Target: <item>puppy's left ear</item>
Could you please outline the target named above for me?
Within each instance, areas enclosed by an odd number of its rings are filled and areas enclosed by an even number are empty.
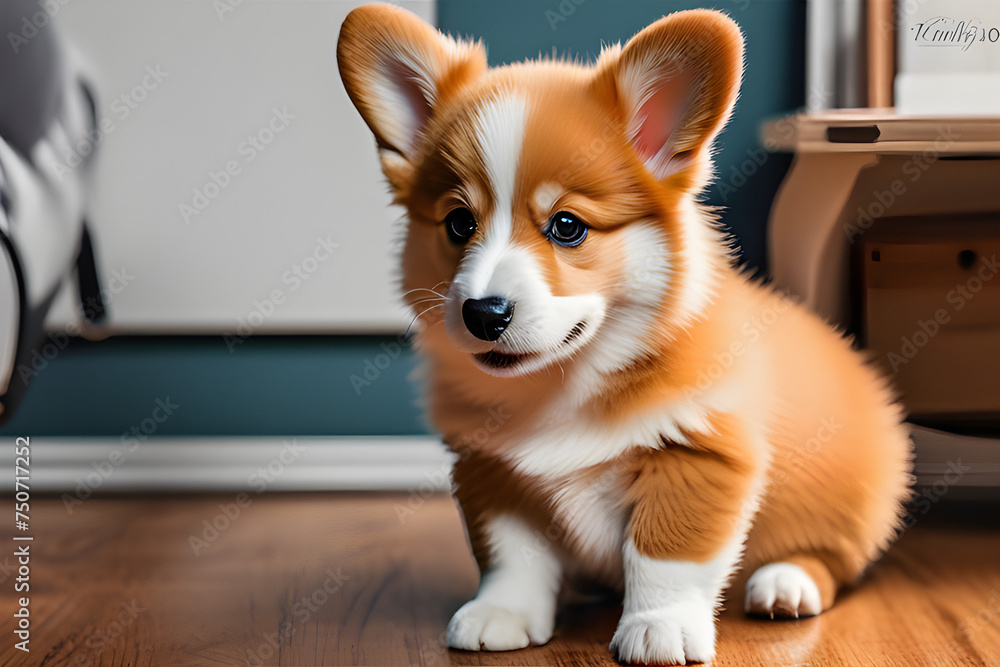
[[[661,181],[696,164],[704,164],[707,150],[728,119],[738,95],[743,69],[743,39],[737,24],[725,14],[708,10],[689,10],[669,15],[648,26],[632,38],[619,53],[612,49],[602,54],[597,84],[616,105],[625,122],[629,140],[651,174]],[[695,183],[702,179],[695,175]]]
[[[348,15],[342,27],[337,48],[338,65],[347,93],[376,138],[384,171],[391,185],[398,190],[405,183],[417,157],[421,137],[428,123],[450,96],[487,70],[486,53],[480,44],[457,41],[442,34],[417,16],[396,6],[380,3],[371,3],[357,8]]]

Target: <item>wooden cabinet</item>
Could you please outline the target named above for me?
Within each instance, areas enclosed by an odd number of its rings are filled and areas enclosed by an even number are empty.
[[[1000,486],[1000,323],[1000,267],[993,258],[1000,260],[1000,118],[900,116],[889,110],[842,110],[784,118],[764,127],[764,145],[795,152],[793,164],[772,207],[769,232],[769,260],[775,286],[790,292],[827,320],[850,331],[886,371],[911,414],[918,476],[930,481],[954,459],[975,463],[959,484]]]

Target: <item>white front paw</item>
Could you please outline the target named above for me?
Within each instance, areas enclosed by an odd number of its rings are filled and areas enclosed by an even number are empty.
[[[713,607],[704,603],[680,603],[666,608],[623,614],[610,646],[620,661],[628,663],[653,664],[684,664],[688,662],[709,662],[715,655],[715,629]]]
[[[455,649],[500,651],[524,648],[531,644],[544,644],[552,637],[554,618],[552,614],[531,614],[515,611],[479,600],[472,600],[459,609],[450,621],[447,632],[447,641],[449,646]]]

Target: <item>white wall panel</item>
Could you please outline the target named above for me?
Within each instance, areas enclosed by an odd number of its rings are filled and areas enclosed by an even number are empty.
[[[253,332],[373,332],[399,330],[406,322],[396,296],[394,247],[398,243],[400,210],[392,209],[376,159],[374,140],[347,98],[336,69],[335,48],[340,25],[351,8],[363,3],[340,0],[76,0],[61,7],[56,18],[95,86],[104,133],[97,147],[94,197],[89,216],[103,278],[111,291],[109,330],[122,333],[235,332],[239,320],[253,322]],[[433,21],[434,2],[416,1],[401,4]],[[338,245],[324,260],[326,240]],[[66,319],[68,298],[57,311]]]

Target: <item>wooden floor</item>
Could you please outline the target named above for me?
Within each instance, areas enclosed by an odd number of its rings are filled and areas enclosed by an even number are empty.
[[[477,577],[453,502],[448,497],[420,497],[356,495],[254,495],[235,517],[234,496],[90,499],[69,514],[58,499],[33,500],[30,586],[31,654],[14,649],[13,541],[0,552],[0,563],[7,566],[0,599],[0,665],[614,665],[607,647],[620,610],[615,606],[575,608],[563,614],[556,637],[547,646],[511,653],[471,653],[447,651],[442,634],[451,613],[474,593]],[[924,515],[864,581],[821,618],[784,622],[746,619],[732,602],[721,616],[717,665],[928,665],[1000,665],[1000,523],[995,516],[972,526],[957,511],[948,516]],[[213,521],[224,530],[202,534]],[[192,546],[192,536],[205,541]]]

